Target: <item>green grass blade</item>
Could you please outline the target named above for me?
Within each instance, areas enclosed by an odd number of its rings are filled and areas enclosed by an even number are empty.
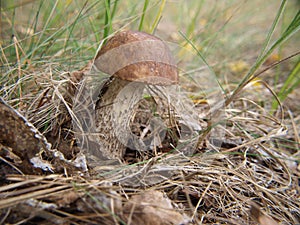
[[[274,33],[275,29],[277,26],[284,12],[285,7],[286,7],[287,0],[283,0],[281,3],[279,10],[267,35],[266,39],[262,48],[260,56],[264,56],[263,55],[265,52],[270,43],[272,37]]]
[[[288,27],[278,40],[276,41],[275,42],[269,49],[261,58],[261,64],[268,58],[275,49],[281,45],[286,41],[298,31],[300,30],[300,11],[298,11],[294,18]]]
[[[48,17],[39,36],[39,38],[35,44],[35,48],[33,50],[31,55],[29,56],[31,60],[34,56],[35,52],[39,49],[40,43],[41,42],[44,35],[47,29],[53,15],[55,11],[59,1],[57,0],[56,1],[53,7],[52,8],[51,12],[50,12]]]
[[[153,23],[151,28],[150,33],[153,34],[156,28],[157,27],[162,16],[163,11],[165,6],[166,0],[162,0],[159,10]]]
[[[70,29],[69,34],[66,41],[64,45],[64,49],[65,51],[68,45],[68,43],[73,32],[74,28],[77,23],[79,19],[82,14],[83,11],[87,5],[88,1],[89,0],[86,0],[86,1],[75,18],[73,23],[71,25],[70,23],[69,29],[69,31]]]
[[[280,101],[284,101],[287,97],[293,90],[300,85],[300,58],[299,58],[295,65],[295,66],[284,83],[282,87],[278,93],[278,97]],[[273,100],[272,105],[272,109],[275,110],[277,109],[279,103],[275,100]]]
[[[105,0],[105,12],[106,10],[105,15],[104,30],[103,39],[106,39],[112,31],[112,17],[110,8],[111,4],[110,0]]]
[[[116,12],[119,1],[120,0],[115,0],[112,12],[111,13],[111,19],[113,20],[114,17]]]
[[[33,29],[34,34],[37,33],[37,28],[40,15],[40,14],[44,1],[40,1],[40,3],[37,11],[36,14],[34,22]],[[32,51],[35,41],[34,38],[31,38],[28,51]]]
[[[145,0],[144,3],[143,10],[139,25],[139,31],[142,31],[143,29],[143,27],[145,15],[146,12],[149,4],[149,0]]]

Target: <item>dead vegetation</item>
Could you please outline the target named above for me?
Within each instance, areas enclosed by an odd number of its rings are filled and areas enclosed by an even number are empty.
[[[44,135],[52,145],[51,149],[35,147],[34,143],[21,142],[27,137],[18,134],[35,132],[27,126],[21,126],[20,121],[13,127],[9,122],[4,125],[6,116],[1,107],[1,126],[15,135],[16,145],[1,138],[1,186],[0,191],[1,223],[32,224],[142,224],[177,224],[258,224],[271,224],[263,221],[271,221],[275,224],[298,224],[300,219],[299,184],[299,127],[299,118],[286,108],[275,116],[271,114],[253,99],[241,95],[226,110],[226,124],[221,125],[225,132],[225,139],[213,141],[209,140],[209,135],[204,138],[193,156],[186,156],[181,152],[159,153],[143,161],[120,165],[109,164],[95,170],[91,168],[85,171],[84,163],[79,165],[80,148],[76,144],[71,124],[72,102],[70,96],[70,85],[78,82],[73,76],[81,73],[57,72],[52,66],[47,65],[39,71],[32,70],[22,74],[22,83],[13,84],[13,79],[7,79],[2,92],[5,99],[39,129],[44,131]],[[18,150],[23,145],[21,150],[33,155],[38,155],[40,160],[52,168],[48,170],[42,167],[34,168],[32,163],[28,162],[24,164],[24,160],[29,160]],[[19,117],[13,110],[8,110],[8,116]],[[249,90],[257,86],[248,86],[243,94],[248,95]],[[16,70],[8,73],[15,77]],[[216,148],[218,141],[221,141],[220,148]],[[23,90],[23,86],[30,87]],[[63,154],[58,156],[57,151]],[[260,91],[266,92],[265,88]]]
[[[265,71],[262,76],[249,82],[222,111],[224,117],[216,117],[210,112],[218,102],[208,102],[209,94],[216,94],[211,89],[206,96],[201,94],[197,85],[187,78],[186,74],[181,74],[180,83],[198,114],[202,130],[197,138],[196,148],[192,155],[184,154],[176,148],[180,127],[177,122],[168,124],[168,132],[161,146],[145,154],[127,149],[122,163],[108,160],[94,167],[87,159],[74,129],[74,97],[81,87],[83,78],[89,75],[91,64],[84,66],[91,50],[90,45],[98,44],[88,42],[87,51],[78,51],[78,59],[71,55],[73,48],[60,50],[53,54],[57,48],[50,39],[43,43],[38,43],[43,56],[40,60],[20,59],[24,54],[22,47],[23,42],[32,40],[25,35],[35,38],[39,31],[29,30],[29,26],[21,33],[24,40],[13,36],[13,44],[9,44],[17,58],[14,65],[6,57],[1,40],[0,112],[0,224],[129,224],[133,225],[146,224],[150,225],[185,224],[259,224],[263,225],[300,224],[300,145],[299,86],[281,103],[275,112],[272,108],[273,90],[281,87],[292,67],[290,61],[280,63],[280,67],[272,67]],[[193,7],[180,9],[185,13],[179,17],[169,6],[171,20],[164,16],[156,31],[162,36],[175,41],[182,40],[177,33],[177,27],[168,21],[191,19],[185,15],[191,8],[195,18],[187,27],[184,23],[180,29],[194,33],[194,41],[209,52],[209,56],[217,73],[225,76],[222,86],[224,90],[222,98],[227,99],[239,80],[249,68],[263,39],[257,34],[265,32],[265,27],[269,28],[272,21],[264,22],[265,15],[257,18],[240,3],[232,6],[219,4],[222,14],[215,11],[216,1],[212,11],[205,9],[210,15],[199,19]],[[132,118],[131,131],[136,134],[147,137],[147,130],[149,126],[149,117],[153,115],[153,109],[150,114],[148,108],[155,108],[155,99],[145,97]],[[275,53],[267,59],[262,69],[279,60],[279,54]],[[235,13],[241,9],[248,12],[241,23],[237,23]],[[194,64],[195,55],[180,58],[179,64]],[[44,23],[37,25],[42,32],[40,37],[50,35],[50,30],[43,29]],[[228,32],[226,25],[232,18],[240,27],[231,26]],[[83,39],[94,39],[87,35],[81,36],[84,28],[80,23],[79,36]],[[119,28],[125,17],[122,12],[115,25]],[[71,22],[66,29],[73,25],[71,18],[78,18],[75,10],[70,13]],[[218,128],[222,135],[216,137],[210,128]],[[64,61],[75,60],[75,66],[64,65]],[[261,22],[259,29],[251,27],[251,23],[255,25],[256,19]],[[162,110],[158,109],[154,113],[164,114],[165,107],[162,103]],[[53,24],[58,23],[61,17],[57,16]],[[196,20],[200,23],[199,27],[193,27]],[[273,75],[279,72],[278,82]],[[291,40],[289,48],[296,48]],[[201,84],[205,85],[208,80],[201,80]],[[284,49],[281,56],[289,54]],[[257,2],[248,1],[256,7]],[[10,24],[6,25],[6,30],[10,29]],[[82,67],[81,71],[72,71]],[[199,78],[191,76],[195,81]],[[90,148],[96,147],[91,143]],[[56,61],[56,57],[63,58]],[[219,38],[220,42],[213,41]],[[213,23],[215,19],[220,22]]]

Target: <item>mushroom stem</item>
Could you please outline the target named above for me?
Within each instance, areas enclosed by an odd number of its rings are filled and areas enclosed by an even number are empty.
[[[146,84],[139,82],[132,82],[120,79],[121,78],[112,77],[102,86],[99,98],[96,104],[95,112],[96,126],[96,132],[101,135],[97,135],[99,146],[100,144],[100,150],[109,158],[116,158],[121,159],[125,153],[126,147],[139,150],[145,150],[145,144],[140,140],[136,138],[132,138],[130,127],[130,115],[133,115],[135,106],[141,98]]]

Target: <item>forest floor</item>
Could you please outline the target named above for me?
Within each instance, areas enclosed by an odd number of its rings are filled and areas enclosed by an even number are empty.
[[[299,57],[300,35],[299,2],[290,0],[282,9],[279,1],[144,1],[46,1],[23,0],[1,3],[0,82],[0,224],[162,224],[259,224],[263,225],[300,224],[300,64]],[[79,124],[92,109],[82,104],[82,99],[94,98],[95,90],[99,89],[107,75],[90,70],[91,63],[104,39],[121,30],[139,30],[151,33],[165,41],[174,55],[179,70],[179,84],[166,90],[171,100],[169,108],[152,96],[155,90],[145,94],[130,119],[131,132],[147,139],[148,129],[152,129],[150,121],[153,117],[165,122],[165,132],[160,143],[146,154],[136,150],[127,148],[122,160],[103,160],[98,157],[101,148],[93,142],[84,142],[85,135],[89,135],[90,127]],[[182,134],[187,126],[197,129],[197,135],[184,139]],[[175,116],[164,117],[165,108],[175,112]],[[288,37],[283,34],[291,23],[293,32]],[[286,40],[271,51],[271,45],[282,39]],[[163,87],[153,87],[159,92]]]

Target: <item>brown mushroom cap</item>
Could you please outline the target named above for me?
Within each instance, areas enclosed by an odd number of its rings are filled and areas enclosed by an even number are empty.
[[[143,32],[131,31],[123,31],[118,33],[107,41],[107,42],[98,53],[95,62],[95,66],[100,70],[108,74],[113,75],[121,79],[129,81],[138,81],[158,85],[169,85],[178,83],[178,73],[176,64],[167,45],[160,39],[152,35]]]

